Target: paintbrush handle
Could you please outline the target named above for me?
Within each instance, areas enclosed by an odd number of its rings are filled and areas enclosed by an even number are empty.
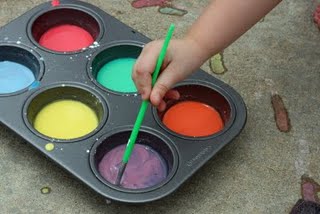
[[[138,134],[143,120],[147,109],[148,107],[149,101],[145,100],[142,103],[139,111],[132,131],[128,142],[123,156],[122,162],[126,164],[127,163],[128,163],[130,157]],[[169,28],[166,36],[161,50],[158,57],[156,66],[152,76],[152,85],[153,87],[155,83],[159,74],[163,61],[165,57],[168,46],[174,30],[174,24],[171,24]]]
[[[123,158],[123,162],[126,163],[127,163],[130,157],[132,151],[134,147],[134,145],[142,123],[145,115],[145,113],[148,107],[149,102],[146,100],[144,100],[141,105],[137,118],[134,125],[134,129],[132,131],[128,142],[126,148]]]

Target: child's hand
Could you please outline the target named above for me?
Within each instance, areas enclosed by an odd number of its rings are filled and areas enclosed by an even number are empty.
[[[194,71],[200,67],[206,59],[199,45],[193,39],[183,39],[181,40],[171,40],[158,79],[152,90],[151,91],[152,74],[154,70],[158,56],[160,52],[163,42],[162,40],[150,42],[144,47],[142,52],[138,58],[133,70],[132,77],[138,90],[142,97],[142,99],[149,99],[154,106],[157,106],[160,111],[163,111],[166,107],[164,100],[163,101],[164,96],[170,99],[179,99],[179,93],[176,91],[170,90],[173,85],[184,79]]]

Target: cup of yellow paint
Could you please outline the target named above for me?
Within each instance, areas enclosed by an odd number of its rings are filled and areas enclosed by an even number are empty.
[[[101,48],[99,52],[92,56],[92,60],[88,64],[88,75],[96,85],[106,91],[118,94],[125,94],[129,95],[138,93],[134,83],[132,79],[132,71],[135,63],[142,50],[143,44],[136,42],[128,42],[124,41],[122,42],[118,42],[115,44],[109,45]]]
[[[92,134],[100,128],[106,118],[106,107],[99,95],[93,93],[80,86],[68,86],[58,86],[43,90],[37,93],[31,98],[27,108],[26,117],[31,129],[42,136],[51,139],[55,139],[67,141],[71,141],[76,139],[83,138]]]

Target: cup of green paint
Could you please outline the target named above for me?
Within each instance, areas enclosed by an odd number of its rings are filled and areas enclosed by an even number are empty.
[[[133,81],[131,77],[134,65],[136,61],[142,50],[143,44],[138,43],[134,42],[118,42],[118,43],[104,47],[96,54],[92,56],[93,60],[89,62],[88,73],[94,83],[99,87],[105,90],[116,93],[121,94],[136,94],[137,90]]]

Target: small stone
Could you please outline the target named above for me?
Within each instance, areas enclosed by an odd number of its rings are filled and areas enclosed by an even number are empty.
[[[218,74],[222,74],[226,72],[227,70],[227,69],[224,64],[223,54],[221,53],[219,53],[210,58],[210,69],[213,73]]]
[[[288,114],[287,110],[283,102],[282,98],[278,94],[274,94],[271,98],[271,102],[274,110],[274,113],[276,124],[278,128],[281,132],[289,132],[291,128],[290,120]]]
[[[44,194],[49,194],[51,192],[51,188],[49,187],[45,187],[41,188],[41,193]]]
[[[301,199],[299,199],[294,206],[290,212],[290,214],[316,214],[320,213],[320,205],[313,202],[307,201],[305,201]]]
[[[158,12],[160,12],[162,14],[170,15],[179,16],[183,16],[188,13],[188,11],[181,9],[173,7],[167,6],[162,6],[164,7],[160,7],[158,10]]]

